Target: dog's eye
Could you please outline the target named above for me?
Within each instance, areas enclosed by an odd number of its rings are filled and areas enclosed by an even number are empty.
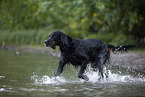
[[[51,35],[50,33],[48,37],[52,36]]]
[[[50,32],[49,37],[53,37],[53,35],[55,34],[51,33]]]

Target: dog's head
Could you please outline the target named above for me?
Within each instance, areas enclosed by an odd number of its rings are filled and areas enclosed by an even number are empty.
[[[55,49],[56,45],[58,45],[60,41],[60,38],[61,34],[59,34],[63,32],[57,31],[54,32],[52,32],[49,34],[49,38],[44,41],[45,46],[48,47],[48,46],[54,49]]]
[[[54,49],[55,49],[57,45],[60,46],[61,45],[70,46],[70,43],[69,43],[72,39],[72,38],[64,34],[63,32],[59,31],[55,31],[49,34],[49,38],[44,41],[44,45],[45,43],[46,47],[50,47]]]

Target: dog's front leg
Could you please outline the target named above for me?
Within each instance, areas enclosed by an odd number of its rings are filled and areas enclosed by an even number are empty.
[[[61,54],[59,64],[57,70],[56,74],[55,72],[55,77],[60,75],[63,71],[63,69],[66,63],[67,63],[65,59],[67,59],[62,55],[64,54]]]
[[[63,66],[64,68],[65,64],[64,62],[59,62],[58,69],[57,67],[57,72],[55,73],[55,77],[60,75],[63,71]]]
[[[85,75],[82,73],[84,73],[88,63],[90,62],[87,60],[85,60],[82,64],[80,70],[78,74],[78,78],[81,78],[87,81],[90,79]]]

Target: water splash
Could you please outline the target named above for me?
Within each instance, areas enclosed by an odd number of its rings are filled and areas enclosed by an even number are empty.
[[[34,76],[31,76],[31,80],[34,80],[35,82],[35,84],[47,84],[56,85],[68,83],[81,82],[81,81],[79,81],[67,79],[61,76],[55,77],[50,77],[46,75],[45,75],[40,78],[40,77],[36,75],[32,75]],[[83,82],[84,81],[82,81],[82,82]]]
[[[66,83],[67,81],[62,77],[57,76],[59,77],[50,77],[46,75],[42,77],[40,81],[44,83],[42,84],[53,84]]]
[[[98,80],[100,77],[98,73],[99,72],[95,72],[91,70],[91,67],[89,67],[86,73],[86,74],[89,78],[89,81],[86,82],[93,83],[118,83],[116,84],[123,83],[134,83],[145,82],[145,78],[143,76],[142,78],[138,77],[134,77],[130,75],[124,75],[112,73],[110,70],[106,70],[105,68],[104,72],[104,76],[106,76],[105,73],[108,72],[108,78],[104,78],[104,79],[100,81]],[[51,77],[46,75],[42,76],[41,77],[34,73],[32,77],[31,75],[31,81],[32,79],[35,83],[36,84],[47,84],[56,85],[60,84],[73,83],[83,83],[87,81],[80,79],[79,79],[75,76],[76,77],[72,76],[68,77],[70,78],[67,77],[66,79],[65,75],[63,78],[63,76],[55,77]],[[72,77],[73,77],[73,81],[72,78]]]
[[[91,67],[89,67],[87,73],[86,74],[89,78],[89,82],[97,83],[95,82],[104,83],[132,83],[136,82],[134,83],[141,82],[145,82],[145,77],[144,77],[140,75],[137,76],[139,77],[134,77],[130,75],[123,75],[122,76],[121,71],[117,71],[121,73],[120,74],[112,73],[111,70],[106,70],[106,66],[104,69],[104,79],[100,81],[98,79],[100,78],[99,73],[100,72],[93,72],[91,69]],[[106,79],[106,73],[108,77]]]
[[[104,79],[100,81],[96,80],[99,79],[98,72],[93,72],[91,71],[87,73],[87,75],[89,78],[89,82],[90,82],[97,83],[95,82],[104,83],[132,83],[136,82],[134,83],[141,82],[145,82],[145,78],[138,78],[128,75],[114,74],[110,72],[112,71],[108,70],[108,78],[104,78]],[[105,74],[104,75],[105,77]]]

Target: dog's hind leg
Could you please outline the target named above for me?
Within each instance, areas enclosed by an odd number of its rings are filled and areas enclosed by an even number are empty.
[[[91,62],[91,64],[92,70],[97,72],[97,66],[98,68],[97,63],[98,62]]]
[[[98,63],[99,75],[100,76],[99,80],[104,78],[103,71],[103,63],[99,61],[98,61],[97,65]]]
[[[87,81],[90,79],[85,75],[82,73],[84,73],[88,63],[90,62],[87,60],[86,60],[83,62],[78,75],[78,78],[81,78]]]

